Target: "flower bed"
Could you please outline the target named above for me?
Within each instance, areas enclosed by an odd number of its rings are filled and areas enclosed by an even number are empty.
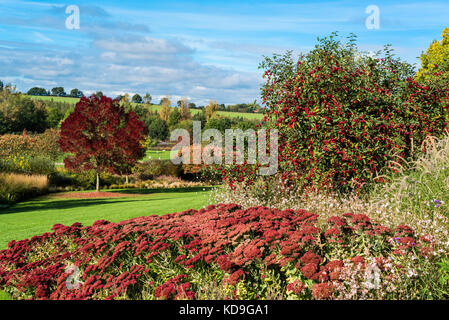
[[[347,214],[332,217],[322,225],[317,224],[318,215],[302,210],[280,210],[261,207],[242,209],[236,204],[208,206],[200,211],[192,210],[160,216],[153,215],[116,223],[97,221],[92,226],[82,227],[78,222],[70,226],[55,225],[52,232],[17,242],[11,241],[7,250],[0,251],[0,289],[20,299],[261,299],[398,298],[407,298],[407,285],[419,289],[419,272],[412,268],[408,262],[433,261],[432,244],[425,238],[417,238],[411,228],[402,225],[392,230],[373,221],[364,215]]]

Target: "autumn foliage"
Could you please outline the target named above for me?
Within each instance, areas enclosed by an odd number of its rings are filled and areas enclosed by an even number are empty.
[[[139,120],[138,116],[132,111],[128,112],[120,105],[119,101],[106,97],[92,96],[88,98],[83,97],[77,104],[73,113],[61,124],[61,131],[60,146],[63,152],[72,154],[63,161],[69,170],[88,170],[93,169],[97,172],[97,176],[104,171],[117,174],[128,174],[136,161],[144,156],[144,149],[142,142],[148,133],[145,123]],[[97,191],[99,186],[97,182]]]
[[[377,175],[388,169],[391,160],[405,159],[410,160],[428,135],[440,136],[447,127],[449,89],[416,82],[413,78],[413,70],[411,66],[394,57],[387,47],[383,53],[376,56],[364,55],[357,50],[353,41],[342,43],[333,36],[321,40],[312,51],[295,61],[290,53],[265,59],[261,66],[265,71],[266,82],[262,89],[262,98],[268,110],[265,120],[270,127],[279,129],[279,144],[280,170],[284,177],[305,187],[320,189],[327,185],[338,191],[358,190],[367,188]]]
[[[416,73],[415,79],[420,82],[433,81],[439,82],[442,85],[447,85],[449,82],[449,62],[447,57],[449,56],[449,28],[445,28],[441,35],[442,39],[440,41],[436,40],[432,42],[427,50],[421,54],[420,58],[421,62],[421,66],[420,70]]]
[[[362,276],[371,263],[376,264],[383,282],[389,284],[402,278],[408,271],[400,262],[410,255],[431,259],[432,245],[427,239],[418,237],[410,227],[400,226],[392,230],[360,214],[346,214],[329,218],[322,224],[318,224],[318,215],[302,210],[281,210],[259,207],[244,209],[233,203],[159,216],[153,215],[116,223],[102,220],[84,228],[79,222],[69,226],[55,225],[52,232],[21,241],[11,241],[7,250],[0,251],[0,289],[11,293],[15,298],[24,299],[197,299],[203,298],[240,299],[286,298],[317,299],[341,298],[347,271],[353,277],[356,265]],[[67,280],[74,270],[73,266],[78,267],[77,288],[67,286]]]

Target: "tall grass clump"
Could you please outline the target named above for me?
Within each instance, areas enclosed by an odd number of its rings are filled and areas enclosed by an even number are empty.
[[[435,219],[439,215],[443,215],[449,218],[449,195],[448,191],[449,185],[449,134],[445,134],[442,138],[428,137],[423,144],[422,152],[415,162],[398,161],[393,163],[396,173],[382,177],[388,182],[384,185],[378,185],[371,197],[376,200],[388,199],[395,208],[402,212],[408,212],[423,218]]]
[[[47,176],[43,175],[34,175],[12,174],[0,174],[0,203],[9,204],[21,201],[40,195],[45,194],[48,190],[49,186],[49,182]]]

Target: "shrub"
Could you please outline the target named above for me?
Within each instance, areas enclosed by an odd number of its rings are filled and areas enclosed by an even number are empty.
[[[151,160],[137,163],[133,169],[133,173],[137,180],[149,180],[154,178],[158,176],[165,175],[169,176],[180,177],[183,172],[182,165],[177,165],[173,164],[170,160]]]
[[[90,170],[79,172],[70,172],[65,169],[58,169],[57,171],[50,175],[49,179],[51,187],[69,187],[85,189],[90,189],[95,187],[96,174],[94,170]],[[119,184],[123,182],[124,178],[106,173],[100,174],[100,181],[103,186],[107,187],[114,184]]]
[[[62,154],[58,143],[59,135],[59,130],[53,129],[48,129],[44,133],[35,135],[30,135],[25,132],[21,135],[6,134],[0,136],[0,158],[6,158],[12,156],[46,157],[55,162]]]
[[[302,210],[280,210],[261,207],[242,209],[235,204],[210,206],[199,211],[193,210],[161,216],[153,215],[116,223],[101,220],[88,227],[83,227],[78,222],[70,226],[55,225],[51,232],[25,240],[10,242],[7,250],[0,251],[0,289],[19,299],[205,299],[213,297],[240,299],[287,298],[291,299],[368,298],[401,299],[448,297],[443,291],[439,291],[438,282],[422,283],[422,275],[426,272],[438,280],[439,266],[431,242],[424,238],[417,237],[413,229],[404,225],[389,229],[361,214],[347,214],[329,217],[321,226],[317,225],[318,215]],[[381,285],[378,289],[366,288],[367,278],[362,275],[376,267]]]
[[[31,132],[37,132],[39,133],[44,132],[47,127],[46,116],[46,111],[44,107],[36,103],[31,99],[24,95],[16,93],[11,93],[10,90],[0,91],[0,119],[4,120],[0,122],[0,134],[13,133],[18,133],[27,130]]]
[[[261,66],[265,71],[266,82],[262,89],[262,99],[268,108],[266,120],[269,126],[279,129],[279,145],[280,168],[285,178],[308,189],[329,186],[338,191],[370,189],[374,177],[379,174],[396,155],[409,160],[413,151],[429,135],[441,136],[447,125],[448,89],[416,82],[412,79],[413,69],[410,65],[394,57],[387,47],[382,57],[379,53],[373,57],[359,53],[352,38],[349,43],[342,43],[333,36],[320,39],[314,50],[294,61],[290,53],[265,59]]]
[[[9,174],[0,174],[0,203],[9,204],[21,201],[40,195],[47,193],[49,185],[47,177],[42,175],[31,175]]]
[[[141,181],[134,184],[133,183],[133,187],[143,189],[162,189],[183,188],[187,188],[203,186],[204,184],[200,182],[185,181],[180,178],[171,176],[162,175],[157,177],[153,180]]]
[[[13,155],[15,156],[10,156],[3,159],[0,158],[0,171],[6,173],[18,173],[27,174],[48,175],[54,172],[55,168],[54,163],[51,159],[43,156],[30,157],[32,156],[17,156]]]
[[[153,116],[149,121],[152,121],[148,124],[149,136],[150,138],[156,140],[163,140],[167,139],[169,132],[167,123],[163,120],[157,116]]]

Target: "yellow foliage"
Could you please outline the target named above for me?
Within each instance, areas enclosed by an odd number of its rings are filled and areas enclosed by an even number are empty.
[[[182,99],[181,101],[180,108],[180,115],[182,120],[188,120],[192,117],[191,116],[190,110],[188,106],[188,102],[186,99]]]
[[[171,111],[171,101],[170,101],[168,96],[164,98],[162,102],[162,106],[159,112],[160,118],[165,121],[168,121]]]
[[[416,77],[417,81],[429,80],[433,77],[433,73],[443,71],[442,79],[447,80],[449,79],[449,28],[445,28],[441,34],[442,40],[440,41],[437,40],[433,41],[425,53],[423,52],[420,57],[421,63],[421,69],[417,72]]]
[[[206,107],[205,111],[206,115],[206,119],[208,120],[209,119],[215,115],[218,109],[218,105],[217,101],[213,101],[211,99],[209,103]]]

